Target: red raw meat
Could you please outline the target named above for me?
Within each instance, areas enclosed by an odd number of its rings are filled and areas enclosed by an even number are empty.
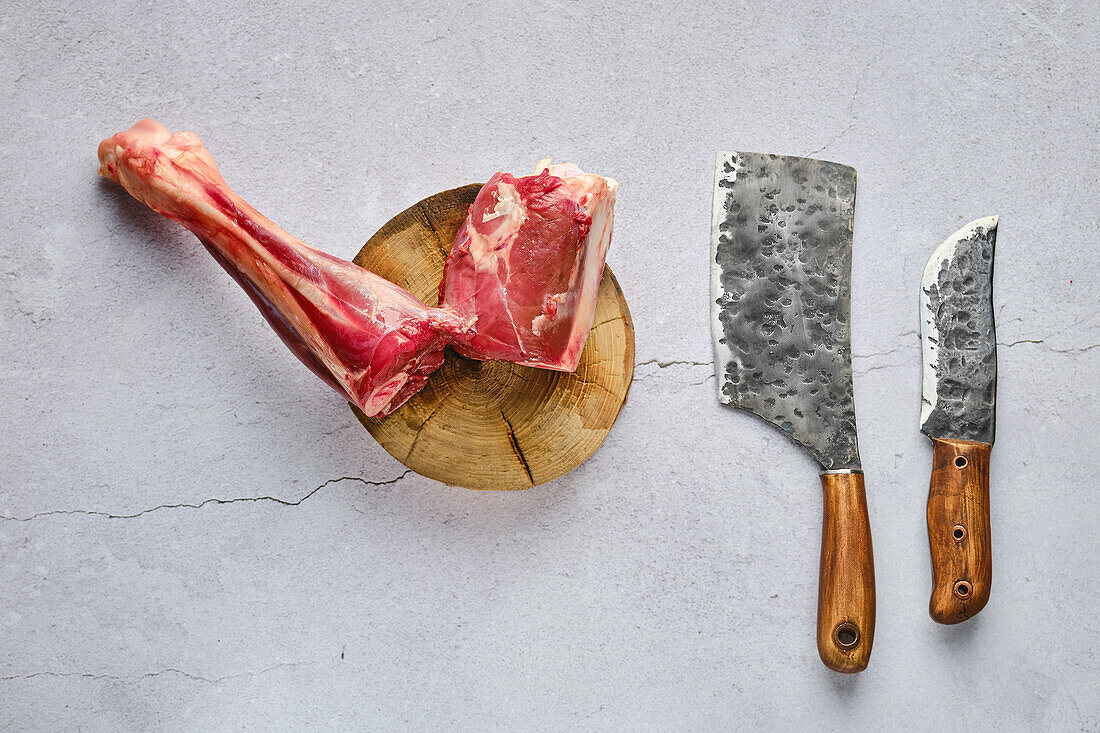
[[[314,249],[280,229],[230,190],[201,140],[191,132],[171,133],[156,121],[142,120],[129,130],[103,140],[98,149],[102,175],[122,185],[134,198],[192,231],[215,258],[244,289],[291,351],[320,378],[369,416],[389,414],[423,387],[431,373],[443,363],[443,348],[455,336],[468,328],[472,318],[459,316],[446,309],[429,307],[401,288],[356,265]]]
[[[585,173],[570,163],[551,165],[549,158],[536,165],[536,175],[519,177],[497,172],[479,192],[449,254],[440,288],[442,305],[478,318],[472,330],[457,337],[453,346],[463,355],[477,359],[497,359],[561,371],[574,371],[592,324],[597,294],[612,234],[614,202],[618,185],[613,179]]]

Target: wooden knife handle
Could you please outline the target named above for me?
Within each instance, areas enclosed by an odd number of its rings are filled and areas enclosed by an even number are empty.
[[[875,589],[873,555],[863,473],[825,473],[820,476],[824,495],[824,506],[820,570],[817,639],[819,654],[825,665],[835,671],[849,673],[859,672],[866,668],[872,650],[875,622]]]
[[[992,445],[978,442],[946,439],[933,439],[934,459],[927,510],[928,531],[932,562],[933,582],[929,611],[935,621],[945,624],[959,623],[977,614],[988,602],[992,577],[989,498],[989,464]]]

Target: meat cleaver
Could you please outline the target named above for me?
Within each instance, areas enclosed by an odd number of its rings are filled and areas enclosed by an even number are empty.
[[[820,656],[827,667],[840,672],[858,672],[866,668],[872,648],[875,619],[875,595],[873,557],[863,477],[857,446],[850,350],[850,278],[856,174],[854,168],[818,159],[722,151],[717,155],[712,224],[712,314],[719,402],[754,413],[777,426],[821,463],[824,505],[819,584],[817,643]]]
[[[996,346],[992,296],[994,253],[998,219],[992,216],[972,221],[943,242],[928,261],[921,283],[920,306],[923,371],[921,431],[933,441],[933,466],[927,510],[928,532],[932,560],[933,586],[929,610],[935,622],[956,624],[978,613],[988,602],[992,577],[989,502],[989,465],[995,425]]]

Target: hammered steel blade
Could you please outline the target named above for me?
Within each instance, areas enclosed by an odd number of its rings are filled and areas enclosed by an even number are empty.
[[[923,377],[921,431],[930,437],[964,440],[993,444],[995,428],[996,343],[992,296],[992,284],[997,217],[990,216],[971,222],[943,242],[928,261],[922,280],[920,301]]]
[[[813,455],[827,471],[859,470],[850,352],[850,274],[856,179],[854,168],[813,159],[752,153],[720,152],[717,159],[712,227],[712,326],[714,333],[719,401],[749,411],[778,426]]]

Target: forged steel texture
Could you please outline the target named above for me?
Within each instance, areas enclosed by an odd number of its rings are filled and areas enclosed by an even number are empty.
[[[921,286],[921,333],[923,357],[923,378],[921,431],[930,437],[966,440],[993,444],[995,431],[996,343],[992,295],[992,285],[997,216],[990,216],[971,222],[943,242],[928,261]]]
[[[716,372],[719,401],[754,413],[776,425],[809,451],[828,470],[859,470],[850,352],[850,278],[856,175],[851,167],[813,159],[752,153],[722,152],[717,156],[712,233],[712,321],[716,353]]]

